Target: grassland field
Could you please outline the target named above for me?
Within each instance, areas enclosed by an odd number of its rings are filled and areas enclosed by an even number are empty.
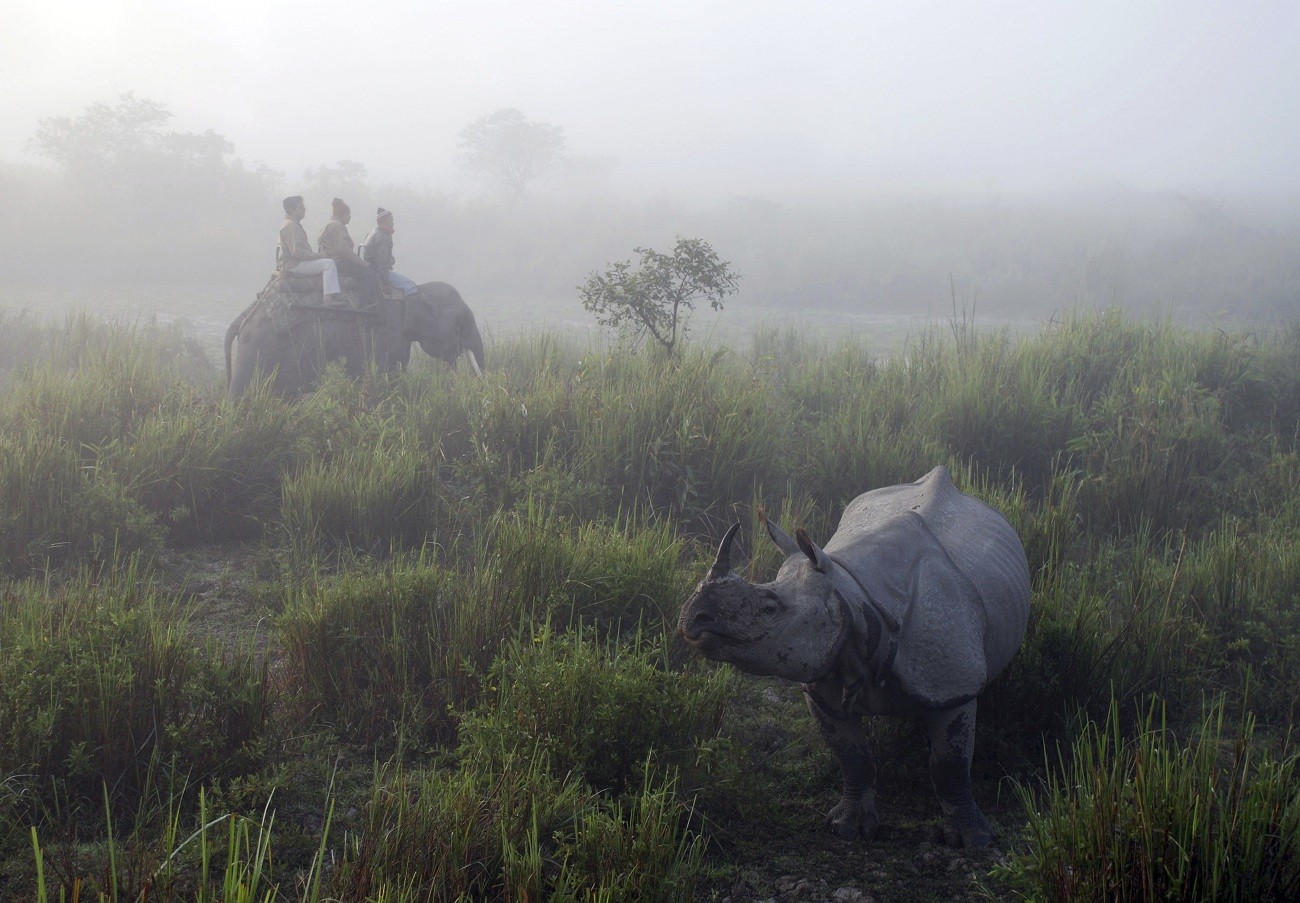
[[[227,327],[253,299],[259,286],[236,288],[213,285],[181,285],[167,288],[154,285],[109,284],[93,291],[83,288],[49,285],[15,284],[0,286],[0,305],[13,316],[25,311],[38,318],[59,317],[92,310],[99,317],[128,323],[152,320],[181,327],[217,357]],[[824,338],[846,333],[858,337],[870,350],[881,353],[898,348],[906,337],[947,316],[859,312],[808,307],[792,310],[749,304],[738,297],[722,311],[702,310],[691,320],[696,338],[715,344],[745,344],[757,331],[788,325],[809,336]],[[522,297],[460,288],[488,337],[510,338],[534,332],[545,331],[583,337],[597,330],[593,320],[574,295]],[[1034,330],[1046,317],[982,316],[981,323],[988,328],[1003,326],[1018,331]]]
[[[329,376],[315,394],[290,402],[260,390],[226,401],[215,356],[227,323],[248,301],[215,289],[108,289],[96,298],[21,286],[5,291],[0,335],[0,900],[227,901],[584,900],[1300,900],[1300,875],[1300,324],[1203,330],[1111,312],[1065,312],[1041,323],[728,309],[697,327],[678,360],[608,344],[588,330],[577,301],[466,297],[490,340],[483,379],[421,358],[400,378]],[[758,506],[824,541],[847,501],[868,488],[916,479],[937,463],[1007,516],[1024,540],[1033,578],[1033,617],[1020,655],[981,699],[975,793],[999,834],[995,849],[964,852],[937,844],[923,733],[903,722],[876,726],[883,825],[875,839],[848,844],[825,831],[822,815],[837,799],[836,771],[795,686],[738,674],[694,657],[674,634],[677,613],[732,519],[744,523],[738,566],[750,580],[770,580],[781,556],[755,537]]]

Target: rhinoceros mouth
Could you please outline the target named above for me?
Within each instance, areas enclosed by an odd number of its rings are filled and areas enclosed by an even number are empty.
[[[683,630],[681,634],[685,642],[703,653],[723,647],[737,647],[750,645],[753,640],[747,640],[709,629],[703,629],[692,634]]]

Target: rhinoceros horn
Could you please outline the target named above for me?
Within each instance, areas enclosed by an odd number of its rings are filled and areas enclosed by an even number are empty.
[[[734,537],[741,527],[741,523],[737,522],[732,525],[724,536],[720,544],[715,561],[708,575],[708,579],[720,579],[726,576],[731,571],[730,556],[730,548]]]

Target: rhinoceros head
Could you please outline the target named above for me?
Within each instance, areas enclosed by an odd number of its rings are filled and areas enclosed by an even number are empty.
[[[678,629],[685,641],[709,658],[729,663],[752,674],[777,676],[806,683],[821,679],[832,670],[852,624],[842,597],[832,591],[831,580],[817,568],[814,557],[795,553],[786,559],[773,582],[754,586],[730,570],[730,547],[740,523],[733,525],[722,540],[713,566],[682,609]],[[777,529],[771,536],[786,550],[780,539],[790,539]]]

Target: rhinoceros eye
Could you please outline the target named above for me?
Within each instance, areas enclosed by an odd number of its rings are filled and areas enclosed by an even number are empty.
[[[765,593],[762,597],[759,603],[759,611],[764,615],[774,615],[783,610],[785,606],[778,597],[773,594]]]

